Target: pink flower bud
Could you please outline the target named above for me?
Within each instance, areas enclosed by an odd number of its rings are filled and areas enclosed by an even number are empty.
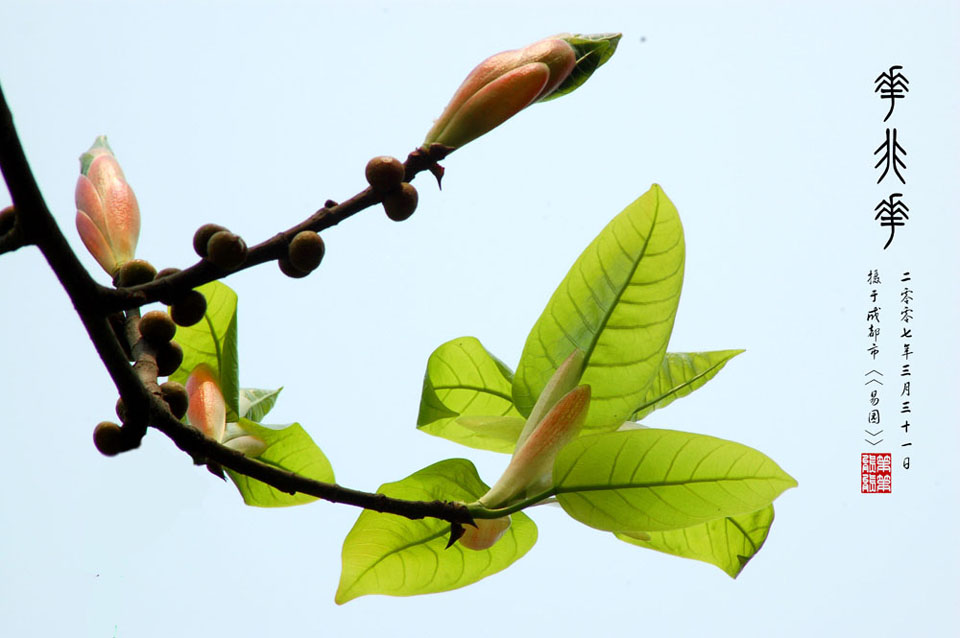
[[[186,388],[189,399],[187,414],[189,423],[204,433],[207,437],[219,442],[223,440],[226,423],[226,404],[212,369],[205,364],[200,364],[195,368],[187,379]]]
[[[479,551],[492,547],[504,534],[510,526],[511,518],[508,516],[494,519],[476,519],[476,527],[464,524],[464,533],[458,540],[466,548]]]
[[[76,223],[79,234],[86,247],[108,274],[114,277],[121,264],[134,258],[140,227],[140,215],[136,198],[104,136],[99,136],[89,150],[81,156],[81,174],[77,182],[75,193],[77,210]]]
[[[563,396],[537,425],[523,443],[515,451],[510,463],[498,481],[478,502],[486,507],[494,508],[503,506],[516,497],[548,489],[552,481],[552,472],[555,459],[560,450],[578,434],[585,420],[591,396],[590,385],[580,385]]]
[[[522,49],[500,53],[485,60],[471,72],[426,137],[424,147],[434,143],[457,148],[488,132],[531,104],[547,97],[570,75],[577,63],[574,48],[563,39],[552,37],[536,42]]]

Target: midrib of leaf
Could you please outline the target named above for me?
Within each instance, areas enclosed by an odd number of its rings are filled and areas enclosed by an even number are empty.
[[[351,590],[372,570],[389,557],[404,551],[410,548],[425,544],[437,538],[444,536],[448,533],[446,529],[440,529],[437,533],[425,538],[408,544],[389,551],[381,556],[377,560],[364,570],[354,579],[354,583],[345,593]]]
[[[659,396],[653,400],[642,405],[635,409],[634,413],[642,412],[645,409],[667,398],[676,394],[681,390],[694,383],[702,377],[705,376],[715,369],[724,365],[729,362],[729,358],[713,365],[699,374],[678,386],[674,386],[670,391]],[[672,381],[672,375],[670,377]]]
[[[695,479],[646,483],[606,484],[576,486],[572,487],[556,486],[552,492],[558,494],[598,491],[636,489],[647,489],[660,487],[683,486],[701,483],[714,483],[758,480],[763,481],[773,480],[787,482],[783,479],[770,476],[749,476],[751,477]]]
[[[725,519],[727,523],[731,524],[740,532],[750,545],[754,554],[759,550],[746,530],[744,530],[742,526],[737,523],[733,518],[729,516]]]
[[[630,283],[645,255],[659,216],[659,197],[657,197],[652,219],[640,253],[633,262],[633,266],[629,276],[624,278],[624,283],[619,287],[614,301],[603,315],[598,329],[593,332],[588,350],[588,357],[584,364],[584,370],[590,366],[593,354],[597,343],[606,326],[620,301],[626,289],[630,287]],[[603,261],[599,254],[600,247],[598,242],[597,246],[598,258],[600,268],[608,282],[610,281]],[[612,232],[613,236],[620,250],[629,258],[630,254],[624,249],[616,232]],[[634,232],[638,232],[631,217],[627,215],[627,220]],[[580,315],[579,308],[575,302],[574,306]],[[593,293],[592,287],[588,285],[588,289]],[[570,294],[568,285],[566,293]]]
[[[434,390],[469,390],[491,395],[498,397],[510,402],[512,405],[512,396],[510,396],[498,391],[494,391],[488,388],[478,387],[474,386],[460,385],[450,386],[444,385],[442,386],[434,386]]]
[[[213,336],[214,351],[217,361],[217,368],[218,374],[222,374],[222,369],[223,363],[220,343],[221,337],[216,331],[210,317],[205,312],[204,317],[211,335]]]

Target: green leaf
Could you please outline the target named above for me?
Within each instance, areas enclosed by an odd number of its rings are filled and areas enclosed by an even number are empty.
[[[606,63],[616,50],[621,34],[617,33],[606,33],[589,35],[579,34],[571,35],[561,38],[570,44],[575,52],[577,63],[570,75],[560,84],[558,88],[540,101],[545,102],[570,93],[583,85],[599,67]]]
[[[555,490],[561,506],[574,518],[592,527],[615,532],[648,532],[674,530],[694,526],[719,518],[749,513],[765,507],[784,491],[798,483],[763,453],[743,445],[708,436],[668,430],[641,429],[586,436],[575,440],[560,451],[554,466]]]
[[[659,373],[647,390],[639,406],[629,419],[633,421],[638,421],[654,411],[664,407],[676,399],[684,397],[701,387],[718,373],[731,358],[745,351],[741,349],[692,353],[666,353],[660,367]]]
[[[504,569],[524,555],[535,544],[537,532],[534,522],[522,513],[513,513],[511,526],[500,540],[489,549],[478,551],[467,549],[458,543],[446,549],[450,533],[450,524],[436,519],[412,520],[393,515],[364,510],[345,540],[342,553],[343,567],[335,602],[341,604],[363,595],[378,594],[405,596],[447,591],[465,586]],[[470,461],[463,459],[448,459],[425,468],[400,481],[383,485],[378,491],[391,497],[413,500],[440,500],[474,502],[488,490]]]
[[[207,306],[204,318],[196,324],[188,327],[178,326],[174,339],[184,349],[184,359],[179,369],[168,379],[186,384],[187,378],[196,366],[202,363],[209,365],[219,377],[219,384],[228,408],[227,421],[236,421],[239,417],[239,382],[237,342],[237,294],[225,284],[215,281],[196,288],[206,297]]]
[[[258,389],[250,388],[241,388],[239,391],[239,416],[259,423],[269,412],[275,404],[282,387],[275,390]]]
[[[246,433],[258,437],[267,444],[266,450],[257,457],[259,461],[319,481],[330,483],[335,481],[334,472],[327,458],[303,428],[297,423],[286,426],[265,426],[246,419],[240,419],[239,425]],[[300,493],[290,495],[259,481],[227,469],[228,474],[240,492],[247,505],[263,507],[278,507],[304,504],[315,501],[316,497]]]
[[[528,336],[513,383],[512,395],[519,412],[528,415],[537,398],[560,363],[577,347],[588,357],[580,383],[591,385],[593,397],[584,430],[610,430],[620,426],[634,411],[646,395],[646,389],[659,370],[673,326],[683,278],[684,250],[683,232],[676,209],[659,187],[655,186],[616,216],[579,257],[553,295]]]
[[[430,355],[425,375],[417,424],[422,431],[474,448],[511,453],[525,421],[513,404],[511,393],[512,370],[488,352],[475,337],[462,337],[443,344]]]
[[[717,566],[735,579],[749,561],[760,549],[765,541],[774,518],[774,509],[771,505],[751,513],[717,519],[703,524],[677,530],[634,534],[626,533],[616,533],[616,538],[632,544],[681,557],[703,561]]]

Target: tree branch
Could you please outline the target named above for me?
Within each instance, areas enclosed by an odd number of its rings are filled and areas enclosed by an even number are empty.
[[[68,295],[124,403],[127,419],[123,425],[137,434],[136,445],[148,425],[166,434],[177,446],[195,459],[215,463],[260,481],[286,493],[303,493],[325,500],[415,519],[431,517],[465,525],[473,520],[464,504],[439,501],[406,501],[313,480],[245,456],[204,436],[199,430],[181,423],[172,415],[154,383],[146,384],[129,363],[118,336],[108,321],[108,314],[177,296],[200,285],[223,277],[233,272],[279,258],[292,237],[302,230],[324,230],[366,208],[381,202],[382,197],[369,188],[343,203],[326,206],[301,223],[250,249],[245,263],[233,271],[225,271],[204,260],[181,272],[140,286],[117,290],[97,284],[72,250],[47,206],[24,153],[7,103],[0,86],[0,169],[13,200],[16,218],[13,227],[0,236],[0,249],[9,251],[27,245],[37,245]],[[419,149],[410,154],[405,166],[407,181],[423,170],[440,173],[437,161],[447,154],[448,148],[436,147],[426,151]]]

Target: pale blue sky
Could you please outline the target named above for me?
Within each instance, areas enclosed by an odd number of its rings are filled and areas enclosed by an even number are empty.
[[[631,547],[547,507],[532,512],[541,533],[536,547],[513,567],[464,590],[414,598],[367,597],[334,606],[342,540],[359,512],[325,503],[278,511],[246,508],[231,485],[221,484],[154,432],[138,451],[106,460],[89,440],[94,424],[112,416],[115,393],[67,300],[36,250],[0,256],[0,385],[6,455],[0,481],[0,634],[12,636],[426,636],[491,632],[497,635],[953,635],[958,619],[957,357],[956,245],[960,134],[960,12],[956,3],[687,2],[410,3],[7,2],[0,5],[0,80],[41,187],[75,247],[73,192],[80,154],[106,133],[139,199],[144,222],[138,254],[161,267],[193,264],[192,233],[204,221],[225,224],[253,244],[298,221],[330,199],[342,200],[363,188],[366,159],[383,153],[404,157],[421,139],[467,72],[484,57],[559,32],[624,32],[616,56],[574,95],[535,107],[448,158],[444,190],[419,178],[420,209],[401,225],[372,209],[325,233],[327,258],[311,278],[293,281],[265,266],[227,280],[240,294],[241,384],[285,388],[270,422],[300,421],[328,455],[342,485],[371,490],[443,458],[467,456],[492,483],[507,457],[462,448],[414,430],[424,364],[434,347],[456,336],[474,335],[508,364],[515,366],[528,331],[572,261],[611,217],[657,181],[680,210],[687,241],[686,279],[670,350],[748,349],[706,387],[647,420],[649,424],[734,439],[767,453],[801,483],[781,497],[768,543],[735,582],[715,567]],[[911,270],[915,295],[913,468],[894,472],[894,495],[860,496],[857,475],[866,409],[866,272],[874,267],[891,276]],[[885,105],[873,93],[873,78],[892,64],[902,64],[912,89],[892,118],[907,152],[904,193],[912,215],[887,252],[872,213],[890,183],[877,186],[872,151],[883,141]],[[892,339],[878,362],[892,372],[899,364]],[[902,437],[891,421],[889,450],[899,456]]]

